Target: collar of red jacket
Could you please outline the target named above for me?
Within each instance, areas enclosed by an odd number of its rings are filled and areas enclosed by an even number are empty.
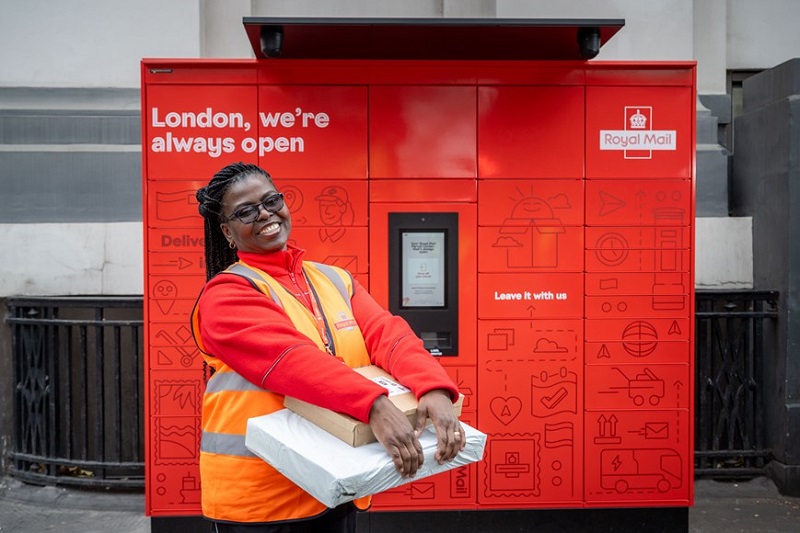
[[[240,260],[273,276],[278,276],[292,272],[296,274],[300,274],[302,267],[302,262],[305,250],[287,244],[286,250],[266,254],[262,253],[238,252]]]

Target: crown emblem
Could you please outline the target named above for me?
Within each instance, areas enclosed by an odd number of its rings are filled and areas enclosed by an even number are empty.
[[[631,129],[645,129],[647,125],[647,117],[643,114],[637,109],[636,113],[630,117],[630,125]]]

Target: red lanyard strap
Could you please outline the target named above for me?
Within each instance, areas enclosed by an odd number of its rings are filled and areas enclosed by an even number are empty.
[[[304,277],[309,289],[309,298],[314,316],[321,339],[325,347],[326,352],[331,355],[335,355],[335,348],[332,342],[327,322],[321,312],[317,294],[304,271],[303,272]]]

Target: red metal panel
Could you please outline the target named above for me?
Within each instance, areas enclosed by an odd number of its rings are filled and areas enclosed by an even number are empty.
[[[164,234],[162,241],[147,243],[155,246],[155,250],[198,248],[202,250],[202,236],[203,220],[198,211],[198,205],[195,195],[197,190],[205,185],[208,181],[194,180],[181,181],[151,180],[146,183],[147,221],[149,227],[158,228],[180,228],[180,231],[170,234],[171,243]],[[201,240],[197,240],[198,230]]]
[[[692,182],[688,180],[678,180],[665,179],[661,180],[586,180],[586,224],[590,226],[686,226],[692,222]]]
[[[403,180],[378,180],[370,181],[370,202],[410,202],[421,203],[460,202],[475,203],[477,199],[477,182],[473,179],[407,179]]]
[[[693,107],[695,95],[691,87],[638,87],[615,86],[611,87],[590,87],[586,89],[586,178],[612,177],[617,178],[688,178],[693,174],[694,128],[695,114],[689,112]]]
[[[598,240],[599,248],[586,251],[585,260],[585,267],[587,272],[607,273],[649,272],[656,272],[656,266],[662,263],[665,250],[638,250],[634,249],[628,250],[621,247],[620,234],[612,231],[603,238]],[[674,270],[678,272],[680,268],[691,270],[691,251],[687,249],[667,250],[675,264],[680,266]]]
[[[690,342],[691,322],[686,313],[682,318],[640,318],[594,319],[585,321],[586,337],[585,357],[587,363],[684,363],[690,360],[693,347]]]
[[[292,227],[290,243],[307,250],[304,260],[316,261],[346,269],[352,274],[368,273],[368,228],[365,226],[340,228],[334,231],[329,227]]]
[[[583,341],[583,324],[581,319],[564,319],[558,320],[539,319],[535,320],[478,320],[478,347],[484,365],[493,360],[494,365],[487,365],[486,372],[499,371],[498,366],[504,367],[505,363],[517,362],[526,364],[532,369],[536,369],[542,363],[553,363],[573,367],[582,365]]]
[[[689,366],[685,364],[665,364],[587,365],[585,370],[586,374],[586,403],[593,409],[626,409],[649,408],[677,409],[688,408],[693,399],[686,394],[689,380]]]
[[[602,227],[595,226],[586,228],[585,232],[586,238],[586,248],[592,250],[614,248],[624,250],[689,249],[691,243],[692,233],[691,228],[687,225],[669,225],[669,211],[666,217],[659,217],[660,224],[656,226]],[[690,220],[685,220],[682,216],[678,219],[688,224]],[[609,233],[613,234],[610,238]]]
[[[178,273],[182,275],[187,274],[195,276],[205,276],[205,262],[204,253],[200,250],[169,252],[161,252],[156,248],[149,255],[149,273],[156,275],[166,275]],[[171,238],[167,235],[162,234],[162,239],[166,239]],[[155,235],[150,237],[151,242],[155,239]]]
[[[485,86],[478,89],[478,175],[482,178],[549,178],[582,177],[584,168],[584,87],[564,86]]]
[[[538,62],[533,69],[533,64],[523,65],[516,61],[473,61],[474,74],[477,78],[478,85],[496,85],[551,86],[567,86],[571,85],[581,87],[585,86],[585,64],[566,61],[554,61]]]
[[[675,341],[670,339],[654,338],[653,330],[647,326],[652,323],[654,319],[634,320],[628,321],[627,339],[623,341],[613,341],[585,342],[585,358],[588,363],[633,363],[645,360],[650,363],[660,363],[690,360],[693,348],[689,341]]]
[[[513,274],[479,273],[478,278],[478,318],[512,319],[527,318],[579,318],[583,316],[583,273]]]
[[[585,500],[588,506],[685,506],[691,504],[692,466],[692,444],[689,411],[685,409],[637,410],[610,409],[586,412],[585,472],[584,476]]]
[[[479,180],[478,185],[479,200],[478,205],[478,223],[482,226],[503,226],[511,228],[534,226],[579,226],[584,224],[584,184],[582,180]]]
[[[371,178],[464,178],[477,176],[476,133],[476,88],[452,86],[372,86],[370,90],[370,106],[369,165]]]
[[[257,157],[260,164],[278,180],[286,178],[307,178],[364,179],[367,175],[367,93],[366,87],[277,85],[258,87],[258,141],[249,145],[251,159]]]
[[[336,180],[298,180],[280,179],[275,177],[276,188],[283,193],[292,217],[293,227],[327,227],[332,235],[326,235],[326,240],[334,238],[337,231],[352,226],[366,226],[368,218],[367,184],[365,180],[340,181]]]
[[[689,278],[688,272],[671,269],[672,270],[649,273],[626,273],[622,274],[586,273],[586,294],[594,296],[619,295],[688,295],[690,291]],[[659,305],[657,300],[653,305]],[[668,274],[670,279],[665,279]],[[664,301],[665,306],[669,305]]]
[[[596,318],[641,317],[667,317],[685,316],[689,309],[689,296],[685,294],[674,294],[662,292],[656,295],[640,296],[585,296],[585,316],[592,319]]]
[[[142,81],[144,85],[152,86],[158,84],[183,84],[189,86],[192,91],[196,90],[198,85],[254,85],[257,81],[257,62],[252,60],[232,60],[184,59],[180,60],[158,59],[143,59],[142,64]]]
[[[648,64],[628,62],[606,62],[602,63],[593,63],[586,66],[585,73],[585,82],[587,86],[598,85],[604,85],[617,87],[664,86],[676,86],[691,87],[694,82],[694,62],[663,62],[656,64]],[[687,112],[688,108],[680,111]]]
[[[197,454],[200,442],[200,404],[204,387],[201,372],[196,368],[190,372],[186,370],[179,371],[151,370],[148,380],[148,388],[151,392],[148,423],[150,440],[148,450],[148,508],[151,515],[200,514],[200,486]]]
[[[151,323],[148,329],[148,341],[150,349],[149,356],[149,369],[195,371],[202,366],[202,356],[193,338],[188,321],[162,321]]]
[[[170,322],[184,320],[189,323],[191,312],[195,302],[205,282],[205,276],[156,276],[152,275],[147,278],[146,290],[151,304],[150,309],[150,321],[155,322],[165,321]]]
[[[190,258],[194,256],[191,254],[203,253],[204,239],[204,234],[201,218],[201,223],[195,226],[193,221],[190,227],[188,222],[185,227],[165,227],[150,227],[147,232],[148,238],[147,244],[148,250],[158,253],[179,253],[184,254]],[[154,263],[153,266],[159,266]]]
[[[143,111],[143,121],[146,126],[143,137],[147,163],[147,175],[148,179],[169,180],[202,179],[206,182],[223,166],[231,161],[255,160],[247,149],[247,143],[257,136],[257,90],[255,85],[197,85],[188,90],[184,85],[151,85],[146,88],[146,105]]]
[[[585,335],[587,341],[631,341],[631,350],[638,352],[633,354],[644,358],[650,351],[655,348],[656,341],[666,340],[675,341],[688,341],[691,328],[691,323],[688,313],[682,318],[652,318],[645,320],[632,320],[623,318],[602,320],[595,319],[585,321]],[[644,350],[646,344],[648,349]]]
[[[514,226],[498,227],[478,227],[478,236],[481,252],[478,256],[478,272],[582,272],[584,267],[582,254],[583,244],[583,227],[561,226],[532,226],[528,227]]]

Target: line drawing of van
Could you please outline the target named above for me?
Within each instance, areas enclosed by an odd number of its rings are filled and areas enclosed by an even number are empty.
[[[611,387],[609,393],[615,393],[621,390],[627,390],[628,395],[633,401],[636,406],[642,406],[646,399],[651,406],[657,406],[665,394],[665,387],[664,380],[659,378],[648,368],[644,368],[641,373],[635,375],[632,379],[618,367],[612,367],[623,376],[627,382],[626,386]]]
[[[653,489],[661,493],[674,489],[680,488],[682,484],[682,459],[679,453],[671,449],[606,449],[601,452],[601,486],[605,489],[612,489],[619,493],[624,493],[630,490]]]

